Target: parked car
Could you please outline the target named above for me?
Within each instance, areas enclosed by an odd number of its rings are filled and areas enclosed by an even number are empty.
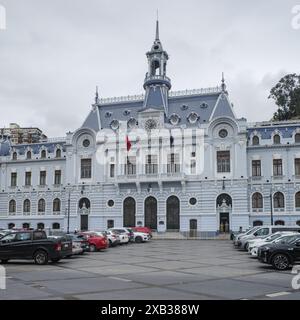
[[[150,228],[146,227],[132,227],[131,229],[135,232],[140,232],[145,233],[150,235],[150,238],[152,238],[152,230]]]
[[[267,244],[274,243],[275,241],[279,241],[287,238],[291,235],[295,235],[295,233],[293,232],[278,232],[276,233],[271,235],[263,238],[261,239],[254,239],[249,241],[248,246],[248,253],[251,254],[252,257],[257,257],[258,249],[260,247]]]
[[[90,251],[89,241],[87,239],[84,235],[72,234],[68,234],[67,236],[68,238],[69,236],[73,243],[79,243],[81,248],[82,248],[83,252],[82,255],[85,251],[86,252]]]
[[[92,232],[84,232],[79,235],[84,235],[89,243],[89,248],[90,252],[94,252],[102,250],[106,250],[108,247],[108,241],[106,236],[102,235],[97,235],[96,233]]]
[[[238,241],[244,236],[248,235],[254,231],[255,230],[259,229],[261,227],[256,226],[258,227],[255,227],[251,228],[245,232],[234,234],[233,239],[233,243],[236,247]]]
[[[287,270],[292,265],[297,262],[300,262],[300,234],[295,234],[297,235],[290,236],[289,240],[274,241],[275,243],[268,244],[263,246],[258,249],[258,258],[260,262],[271,265],[278,270]]]
[[[138,232],[134,231],[134,242],[137,243],[141,243],[150,241],[151,238],[149,234],[148,233]]]
[[[47,264],[50,259],[53,262],[57,262],[63,258],[72,255],[72,243],[67,241],[62,241],[62,239],[55,239],[47,238],[45,231],[18,231],[9,233],[0,239],[0,259],[2,263],[6,263],[10,260],[15,259],[33,259],[36,264],[42,265]]]
[[[248,249],[248,244],[250,240],[257,238],[262,238],[262,237],[270,235],[277,232],[283,231],[287,231],[300,232],[300,226],[262,226],[257,229],[252,230],[251,232],[240,237],[239,238],[235,243],[236,247],[247,251]]]
[[[118,231],[112,230],[107,230],[107,232],[113,232],[111,233],[116,234],[119,239],[119,244],[121,245],[130,243],[129,242],[129,238],[127,234],[125,233],[119,233]]]
[[[106,234],[109,244],[110,247],[115,247],[119,245],[120,245],[120,235],[112,231],[108,230],[103,232],[105,234]]]
[[[108,230],[115,232],[116,232],[121,235],[124,234],[126,234],[128,236],[129,242],[134,242],[134,233],[132,229],[128,228],[113,228]]]

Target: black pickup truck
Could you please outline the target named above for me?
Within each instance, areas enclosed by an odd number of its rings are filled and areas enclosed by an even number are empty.
[[[63,238],[59,239],[48,239],[46,233],[40,230],[34,231],[13,231],[0,238],[0,259],[2,263],[6,263],[12,259],[33,259],[36,264],[42,265],[47,264],[50,259],[53,262],[57,262],[63,258],[72,255],[72,242]]]

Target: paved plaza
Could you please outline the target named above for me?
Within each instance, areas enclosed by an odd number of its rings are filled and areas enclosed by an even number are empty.
[[[58,264],[50,264],[46,266],[37,266],[27,261],[11,261],[6,265],[7,279],[7,290],[0,290],[0,299],[60,299],[74,300],[79,299],[108,300],[123,299],[135,300],[139,299],[172,300],[235,299],[300,299],[300,292],[292,289],[291,283],[293,276],[290,271],[282,272],[274,271],[270,266],[266,266],[253,259],[246,253],[234,249],[230,241],[210,240],[205,241],[163,240],[156,240],[149,243],[137,245],[133,244],[110,249],[105,252],[91,253],[69,259],[63,260]]]

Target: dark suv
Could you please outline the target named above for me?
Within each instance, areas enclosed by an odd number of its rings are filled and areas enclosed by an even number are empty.
[[[262,246],[258,250],[258,258],[260,262],[272,265],[275,269],[280,270],[285,270],[287,269],[296,262],[300,261],[300,234],[296,234],[286,238],[286,240],[278,240],[277,242]]]
[[[47,264],[50,259],[53,262],[58,262],[59,260],[72,254],[72,242],[62,238],[60,239],[49,239],[44,231],[38,230],[34,231],[21,231],[8,233],[0,239],[0,259],[2,263],[6,263],[12,259],[33,259],[35,263],[40,265]]]

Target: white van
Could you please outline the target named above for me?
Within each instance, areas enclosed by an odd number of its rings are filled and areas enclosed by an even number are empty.
[[[274,233],[279,232],[287,231],[296,232],[300,233],[300,226],[262,226],[257,229],[252,230],[251,232],[240,237],[239,238],[235,243],[236,246],[241,249],[247,250],[248,248],[248,241],[253,239],[255,238],[259,238],[267,236]]]

